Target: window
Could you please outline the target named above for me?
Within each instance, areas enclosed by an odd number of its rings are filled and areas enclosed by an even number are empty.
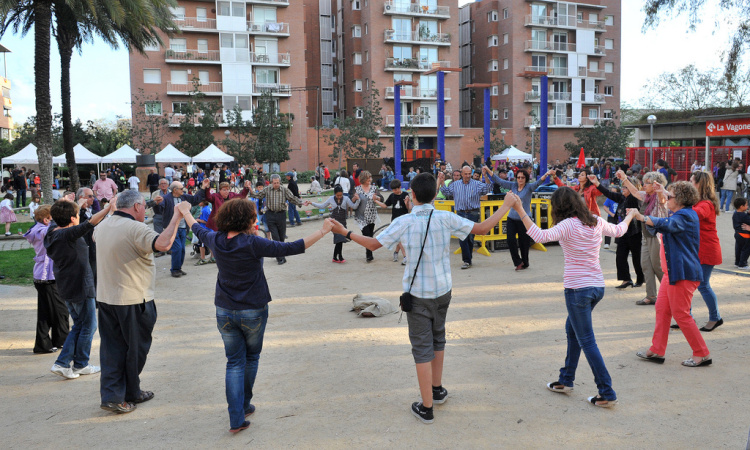
[[[509,87],[508,83],[504,83],[503,86],[503,95],[508,95],[509,91]]]
[[[366,78],[365,81],[365,90],[369,92],[370,84],[369,78]]]
[[[497,71],[498,69],[498,61],[496,60],[492,60],[488,62],[488,71]]]
[[[200,22],[206,22],[207,20],[207,9],[202,7],[197,7],[196,10],[197,21]]]
[[[186,102],[172,102],[172,112],[175,114],[186,114],[188,107],[188,103]]]
[[[614,47],[614,40],[612,39],[605,39],[605,49],[613,49]]]
[[[355,10],[360,10],[361,8],[360,0],[353,0],[352,5],[352,9]]]
[[[497,96],[499,92],[498,86],[492,86],[491,89],[491,95],[493,96]]]
[[[493,35],[488,37],[488,47],[494,47],[498,46],[499,42],[498,36],[497,35]]]
[[[365,62],[369,62],[369,52],[367,49],[365,52]]]
[[[362,63],[362,54],[360,53],[354,53],[353,56],[353,64],[356,65],[361,65]]]
[[[590,13],[589,16],[589,22],[590,24],[594,24],[598,22],[598,14],[594,13]]]
[[[613,86],[605,86],[604,89],[604,95],[607,96],[613,96]]]
[[[503,69],[506,70],[509,68],[509,60],[510,59],[506,58],[504,59],[503,60]]]
[[[614,71],[614,63],[610,62],[605,62],[605,66],[604,69],[605,73],[613,73]]]
[[[245,10],[246,8],[244,2],[232,2],[232,16],[235,17],[245,17]]]
[[[368,33],[368,25],[369,24],[365,23],[364,28],[364,34],[367,35]]]
[[[143,72],[144,80],[144,84],[161,84],[161,73],[160,69],[144,69]]]
[[[160,50],[160,46],[157,41],[152,43],[147,43],[144,47],[144,51],[158,51]]]
[[[231,14],[231,3],[227,1],[219,1],[218,3],[217,1],[218,10],[217,14],[220,16],[230,16]]]
[[[599,62],[597,61],[590,61],[589,64],[589,71],[594,73],[599,72]]]
[[[256,68],[256,83],[260,84],[264,84],[275,85],[279,83],[279,74],[276,69],[264,68]]]
[[[427,63],[431,63],[438,62],[438,51],[436,47],[426,47],[424,46],[420,48],[420,60]]]
[[[362,37],[361,36],[361,26],[359,25],[354,25],[352,28],[352,36],[356,38]]]
[[[605,25],[608,26],[613,26],[614,24],[614,16],[610,15],[606,15],[605,18]]]
[[[355,109],[355,117],[358,119],[362,119],[363,117],[363,109],[358,107],[356,108]]]
[[[149,102],[145,102],[145,114],[148,115],[162,115],[162,105],[161,101],[151,101]]]
[[[487,14],[488,22],[497,22],[498,20],[498,12],[493,10],[494,11],[491,11]]]
[[[197,47],[198,53],[208,53],[208,40],[206,39],[198,39],[197,42]]]
[[[354,91],[357,92],[361,92],[362,90],[362,80],[354,80]]]
[[[199,84],[202,85],[206,85],[210,84],[209,77],[209,71],[201,70],[200,69],[198,79],[199,77]]]
[[[184,20],[185,18],[185,8],[183,7],[171,7],[169,8],[175,20]]]
[[[509,41],[509,37],[508,33],[504,33],[506,34],[503,34],[503,44],[508,44]]]
[[[583,21],[583,12],[578,12],[577,15],[577,21],[578,23],[582,23]]]
[[[589,109],[589,119],[595,120],[598,119],[598,109]]]
[[[503,119],[506,119],[506,121],[509,117],[509,111],[506,107],[503,111]]]
[[[491,112],[491,120],[498,120],[499,118],[499,111],[496,109],[492,109]]]
[[[188,84],[188,75],[187,70],[171,70],[171,84],[180,84],[184,85]]]
[[[509,10],[508,8],[504,8],[503,11],[503,19],[508,19],[509,17]]]
[[[613,110],[604,110],[603,115],[603,119],[609,119],[609,120],[613,119]]]
[[[186,39],[182,38],[174,38],[170,39],[170,50],[174,51],[175,52],[184,52],[187,50],[187,46]]]

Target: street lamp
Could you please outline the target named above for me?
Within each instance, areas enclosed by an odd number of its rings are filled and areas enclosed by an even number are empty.
[[[647,121],[650,126],[650,134],[649,149],[650,147],[649,156],[649,170],[652,170],[653,166],[653,124],[657,121],[657,117],[652,114],[647,117]]]
[[[534,170],[534,168],[533,170],[534,150],[534,134],[536,130],[536,125],[532,123],[529,128],[529,129],[531,133],[531,155],[532,175]]]

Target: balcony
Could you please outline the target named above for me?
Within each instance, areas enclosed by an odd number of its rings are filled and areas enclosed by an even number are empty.
[[[604,71],[599,69],[595,70],[592,70],[585,67],[578,67],[578,77],[585,77],[599,79],[605,79],[606,75]]]
[[[11,89],[11,80],[4,77],[0,77],[0,88],[4,88]]]
[[[407,86],[401,88],[400,97],[403,100],[420,100],[420,99],[436,101],[437,99],[437,89],[425,89]],[[393,87],[386,87],[385,94],[385,99],[393,99],[395,88]],[[450,100],[450,88],[444,88],[444,100]]]
[[[525,42],[524,51],[537,51],[560,52],[576,52],[576,44],[572,43],[565,43],[542,41],[529,40]]]
[[[578,21],[576,16],[563,15],[555,17],[528,15],[525,18],[525,26],[539,26],[556,28],[577,29],[592,29],[601,33],[607,29],[604,21],[590,21],[584,20]]]
[[[402,71],[423,72],[438,68],[450,68],[450,61],[436,61],[438,62],[421,61],[417,59],[413,59],[387,58],[385,64],[385,71]]]
[[[550,116],[548,119],[548,127],[555,128],[571,128],[592,127],[596,125],[597,123],[605,121],[612,120],[611,118],[587,118],[589,117],[580,118],[580,125],[573,125],[573,117],[555,116]],[[539,127],[539,119],[534,117],[526,117],[524,123],[524,127],[528,128],[532,123]]]
[[[266,5],[271,5],[279,7],[285,7],[289,6],[289,0],[245,0],[245,3],[249,4]]]
[[[196,86],[192,83],[177,83],[167,82],[167,95],[185,95],[192,94]],[[197,84],[198,91],[208,96],[215,95],[222,95],[222,82],[210,82],[206,84]]]
[[[526,66],[525,69],[526,72],[547,72],[548,77],[557,77],[555,78],[564,77],[570,77],[567,67],[556,67],[534,66]]]
[[[407,6],[395,4],[394,2],[389,0],[385,2],[384,9],[384,14],[389,15],[403,15],[419,17],[426,17],[446,19],[450,19],[450,8],[447,6],[442,6],[430,7],[425,5],[421,5],[417,3],[413,3]]]
[[[216,24],[216,19],[190,17],[186,17],[175,17],[174,22],[181,31],[199,31],[203,32],[208,31],[217,31]]]
[[[253,22],[247,21],[247,30],[252,35],[284,36],[290,36],[289,27],[289,23],[260,22]]]
[[[283,66],[287,67],[290,66],[290,53],[280,53],[274,54],[258,53],[250,52],[250,61],[252,64],[266,66]]]
[[[175,113],[168,113],[167,116],[169,123],[169,127],[179,127],[179,126],[185,118],[185,114]],[[215,120],[219,126],[224,126],[228,125],[224,122],[224,118],[222,113],[217,113],[215,116]],[[199,126],[201,125],[201,120],[205,114],[200,113],[193,116],[193,124]]]
[[[595,93],[581,93],[581,102],[588,104],[605,104],[605,97],[603,94]],[[588,96],[588,101],[587,99]]]
[[[401,115],[401,128],[406,127],[433,128],[437,127],[437,116],[415,115]],[[387,115],[386,126],[395,126],[395,115]],[[445,116],[445,127],[451,127],[451,116]]]
[[[273,96],[278,96],[291,97],[291,85],[289,84],[258,83],[254,83],[252,86],[252,95],[259,96],[269,91]]]
[[[217,50],[207,50],[203,51],[195,50],[176,50],[170,49],[165,51],[165,61],[169,63],[206,63],[211,64],[220,62],[220,52]]]
[[[548,92],[548,102],[572,102],[572,97],[571,93],[567,92]],[[540,92],[536,91],[527,91],[525,93],[524,100],[527,102],[538,102],[541,100],[541,96]]]
[[[451,41],[451,37],[450,33],[437,33],[435,34],[425,33],[418,31],[397,31],[390,29],[385,30],[385,43],[402,43],[425,44],[444,46],[450,46]]]

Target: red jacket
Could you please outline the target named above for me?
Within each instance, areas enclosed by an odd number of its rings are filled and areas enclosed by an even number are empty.
[[[697,214],[699,219],[700,228],[699,255],[700,263],[713,266],[722,264],[722,254],[716,226],[716,217],[714,205],[710,200],[702,200],[692,207]]]
[[[594,215],[601,216],[600,210],[597,202],[596,197],[602,195],[600,191],[591,183],[583,192],[583,197],[587,207]],[[555,177],[554,180],[555,184],[559,187],[565,186],[559,178]],[[581,185],[570,186],[574,191],[580,192]]]
[[[214,231],[218,231],[214,219],[219,209],[225,201],[235,198],[243,198],[247,197],[249,190],[246,188],[238,193],[230,192],[226,200],[219,193],[211,193],[210,188],[205,190],[205,199],[212,204],[212,210],[207,222],[207,227]]]

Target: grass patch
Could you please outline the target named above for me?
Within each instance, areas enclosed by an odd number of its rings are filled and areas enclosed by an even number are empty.
[[[20,249],[22,250],[3,251],[0,260],[0,275],[4,275],[6,279],[0,280],[0,284],[25,285],[33,285],[33,269],[34,263],[33,259],[35,255],[34,249]]]
[[[11,224],[10,232],[15,235],[17,235],[20,229],[22,235],[23,234],[26,233],[30,228],[34,226],[35,222],[17,222]],[[5,229],[4,226],[0,226],[0,230],[4,233]]]

